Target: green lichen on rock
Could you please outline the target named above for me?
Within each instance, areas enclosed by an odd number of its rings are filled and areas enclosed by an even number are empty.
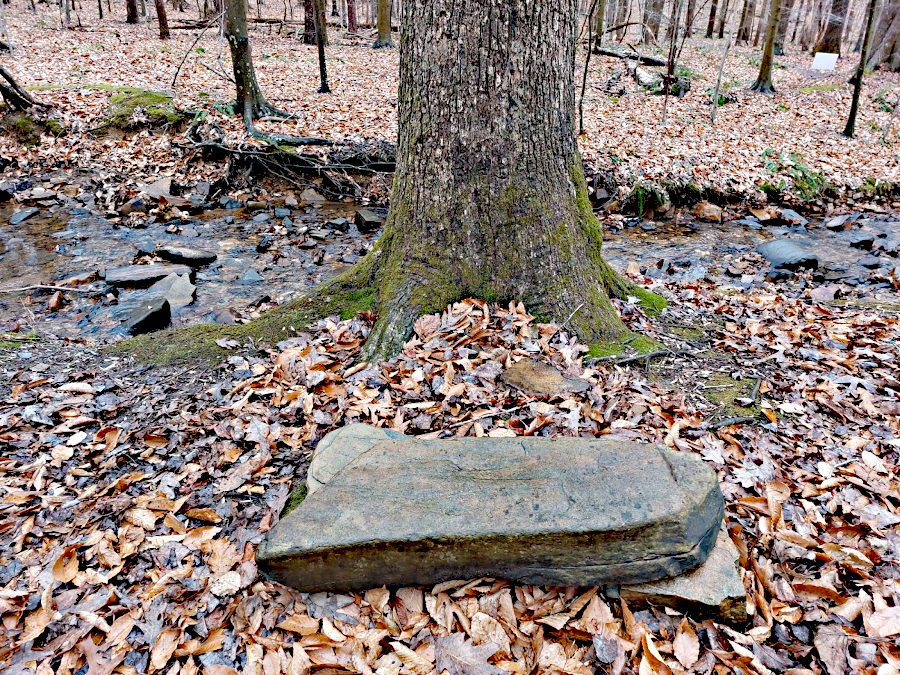
[[[298,488],[291,493],[287,501],[281,514],[281,518],[285,516],[295,509],[306,499],[309,490],[307,485],[304,481]]]
[[[173,97],[167,93],[136,89],[127,89],[113,95],[100,128],[105,129],[115,128],[128,131],[148,127],[177,126],[187,119],[188,113],[175,107]]]

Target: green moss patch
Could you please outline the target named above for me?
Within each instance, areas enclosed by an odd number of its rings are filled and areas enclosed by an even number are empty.
[[[282,518],[298,507],[305,499],[308,495],[308,487],[305,481],[295,490],[291,493],[286,503],[281,515]]]
[[[99,128],[104,129],[114,128],[128,131],[148,127],[177,126],[187,119],[188,113],[175,107],[173,97],[164,93],[138,89],[120,91],[112,96],[102,124]]]
[[[173,328],[131,338],[108,348],[112,352],[133,354],[141,361],[162,365],[182,364],[200,361],[210,363],[218,362],[226,353],[215,341],[222,339],[232,339],[242,342],[250,340],[257,344],[263,343],[273,345],[306,329],[321,318],[337,315],[344,319],[354,318],[357,314],[373,310],[375,296],[373,292],[335,292],[327,285],[314,294],[298,299],[270,311],[251,323],[240,325],[218,325],[206,324]]]
[[[800,88],[800,93],[809,94],[817,92],[827,92],[836,91],[844,89],[844,85],[832,84],[825,84],[821,85],[813,85]]]
[[[24,112],[10,112],[0,122],[0,128],[16,138],[26,149],[40,146],[42,134],[51,134],[57,136],[63,136],[67,133],[65,128],[58,119],[51,117],[34,116]]]
[[[637,355],[647,354],[664,350],[665,345],[644,335],[631,332],[620,340],[595,343],[589,346],[587,358],[609,358],[617,356],[626,356],[633,352]]]
[[[0,333],[0,351],[19,348],[30,343],[40,342],[41,338],[37,333]]]
[[[711,377],[703,383],[703,396],[712,403],[719,405],[722,409],[721,417],[725,418],[732,417],[747,417],[759,414],[761,409],[755,404],[745,408],[734,401],[739,398],[749,398],[753,392],[755,381],[751,380],[734,380],[728,375],[724,373],[714,373]]]

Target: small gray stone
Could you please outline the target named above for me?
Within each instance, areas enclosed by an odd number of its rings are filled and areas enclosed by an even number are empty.
[[[785,208],[782,209],[781,218],[788,223],[795,225],[803,226],[808,223],[808,219],[807,219],[793,209]]]
[[[505,383],[527,393],[542,396],[560,395],[568,391],[582,392],[590,388],[590,384],[582,379],[566,377],[555,368],[544,363],[526,358],[515,363],[506,370],[501,377]]]
[[[181,275],[171,274],[150,287],[149,294],[164,298],[168,301],[171,308],[175,309],[179,309],[192,303],[196,297],[196,286],[192,284],[187,275]]]
[[[871,250],[875,241],[875,233],[859,230],[847,232],[843,237],[844,241],[852,247],[867,250]]]
[[[16,212],[9,220],[10,224],[19,224],[38,213],[39,209],[35,207],[29,207]]]
[[[239,277],[238,281],[242,283],[258,283],[263,281],[263,277],[254,269],[250,268],[243,274]]]
[[[109,285],[123,287],[147,287],[171,274],[181,275],[185,274],[190,275],[192,269],[183,265],[174,265],[153,264],[149,265],[133,265],[106,270],[105,279]]]
[[[714,547],[706,561],[695,570],[671,579],[631,586],[622,586],[619,595],[635,608],[649,604],[670,607],[683,612],[691,612],[692,616],[702,616],[735,623],[741,623],[747,620],[745,589],[738,573],[738,550],[727,534],[721,531]]]
[[[252,217],[252,222],[258,223],[267,222],[272,216],[268,213],[260,213]]]
[[[368,209],[359,209],[355,215],[354,222],[361,233],[368,233],[376,230],[383,225],[384,219],[380,214]]]
[[[161,248],[157,252],[157,256],[170,262],[180,263],[195,267],[203,266],[214,262],[217,258],[217,254],[212,252],[187,247],[175,246],[166,246]]]
[[[291,210],[287,208],[279,207],[274,209],[274,216],[277,218],[283,218],[291,216]]]
[[[780,268],[795,271],[802,268],[811,269],[817,269],[819,260],[815,253],[804,248],[792,240],[786,239],[777,239],[760,244],[756,250],[771,263],[772,268]]]
[[[330,220],[325,224],[332,228],[336,229],[342,232],[346,232],[349,230],[350,222],[347,218],[339,217]]]
[[[668,578],[697,567],[706,559],[719,531],[725,504],[714,471],[696,456],[652,445],[596,439],[524,437],[438,440],[400,439],[378,443],[357,457],[286,516],[268,534],[256,554],[261,568],[275,578],[302,591],[366,589],[381,586],[432,585],[446,580],[484,576],[502,577],[525,583],[558,585],[633,584]]]
[[[123,323],[123,329],[133,335],[145,333],[165,328],[171,322],[171,312],[169,302],[163,298],[152,298],[144,303],[133,312],[129,316]]]

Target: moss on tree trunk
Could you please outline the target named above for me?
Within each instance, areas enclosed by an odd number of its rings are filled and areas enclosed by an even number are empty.
[[[382,238],[369,256],[330,285],[332,292],[375,290],[378,320],[365,349],[370,357],[384,357],[398,350],[419,315],[442,310],[448,303],[469,296],[501,301],[520,300],[539,317],[564,323],[587,342],[620,338],[626,331],[609,298],[634,294],[635,288],[616,274],[601,258],[601,229],[590,208],[574,126],[574,59],[577,0],[425,0],[410,4],[403,14],[399,110],[399,143],[391,209]]]

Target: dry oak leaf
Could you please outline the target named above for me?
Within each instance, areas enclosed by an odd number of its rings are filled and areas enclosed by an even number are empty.
[[[844,675],[847,668],[847,651],[849,647],[850,640],[846,633],[837,625],[826,624],[817,630],[814,639],[814,645],[824,666],[829,675]]]
[[[150,672],[161,670],[167,666],[179,642],[180,633],[180,629],[167,629],[160,633],[152,649],[150,657]]]
[[[66,548],[54,564],[52,568],[52,574],[55,579],[63,583],[67,583],[73,580],[77,574],[79,569],[76,550],[78,545]]]
[[[873,613],[866,624],[871,637],[880,638],[888,638],[900,634],[900,606],[881,609]]]
[[[452,675],[507,675],[507,671],[501,669],[487,662],[487,659],[494,655],[499,649],[497,645],[490,643],[477,646],[462,633],[454,633],[446,637],[435,639],[436,670],[439,675],[445,671]]]
[[[685,618],[679,626],[673,643],[674,654],[678,661],[687,669],[691,668],[699,659],[699,641],[696,634]]]

